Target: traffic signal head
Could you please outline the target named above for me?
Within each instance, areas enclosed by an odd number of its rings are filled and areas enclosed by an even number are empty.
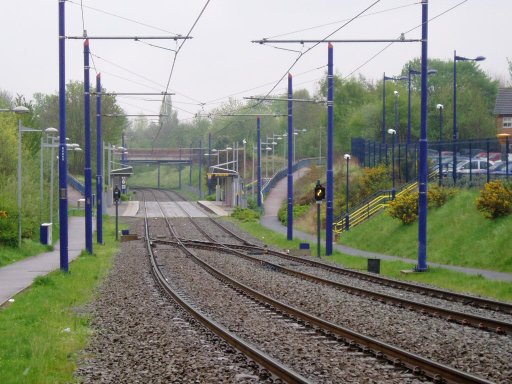
[[[320,201],[325,199],[325,187],[324,187],[318,183],[315,187],[314,193],[315,197],[314,195],[316,201]]]

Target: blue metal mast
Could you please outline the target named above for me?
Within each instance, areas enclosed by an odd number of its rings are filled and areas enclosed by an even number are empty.
[[[326,256],[332,255],[333,247],[333,233],[332,229],[333,223],[333,194],[334,190],[333,185],[334,184],[333,177],[333,124],[334,120],[333,109],[334,82],[333,69],[333,46],[330,42],[328,45],[328,71],[327,82],[328,86],[327,99],[327,150],[327,169],[326,174],[327,178],[326,191]]]
[[[103,183],[103,154],[102,149],[103,145],[102,136],[102,120],[101,115],[102,111],[101,104],[101,76],[99,72],[96,77],[96,144],[97,164],[96,187],[96,197],[97,211],[96,216],[97,243],[103,244],[103,232],[102,227],[103,203],[102,199]]]
[[[293,156],[294,151],[293,144],[293,137],[294,133],[293,122],[293,97],[292,76],[289,72],[288,77],[288,131],[287,135],[288,139],[288,159],[287,182],[287,240],[293,240],[293,193],[294,195],[293,186]]]
[[[418,244],[418,264],[416,268],[419,271],[427,271],[427,193],[428,179],[427,148],[428,144],[427,139],[427,113],[428,95],[427,91],[428,83],[428,75],[427,77],[428,66],[428,0],[422,0],[422,35],[421,82],[421,116],[420,139],[419,162],[419,221]]]
[[[65,72],[65,0],[59,0],[59,213],[60,235],[60,269],[65,272],[68,272],[68,211],[67,188],[67,158],[66,135],[66,95]]]
[[[85,166],[84,170],[85,186],[85,237],[86,249],[89,254],[92,254],[93,250],[92,219],[92,185],[91,162],[91,141],[90,96],[90,78],[89,74],[90,70],[89,59],[90,54],[89,45],[89,41],[87,38],[84,42],[84,104],[85,126]]]

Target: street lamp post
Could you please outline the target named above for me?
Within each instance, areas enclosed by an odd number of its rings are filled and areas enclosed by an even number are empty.
[[[478,56],[474,58],[468,58],[460,56],[457,56],[455,49],[454,53],[453,86],[454,93],[453,102],[453,178],[454,184],[456,181],[456,160],[457,142],[459,134],[457,124],[457,65],[457,61],[472,61],[476,62],[485,60],[485,57],[481,56]]]
[[[22,174],[22,132],[31,131],[41,131],[28,128],[23,129],[21,119],[18,119],[18,172],[17,177],[18,175],[18,190],[17,194],[18,206],[18,247],[21,247],[21,222],[22,186],[21,180]],[[13,112],[17,114],[21,114],[28,113],[29,109],[23,106],[17,106],[12,109],[1,109],[0,112]]]
[[[393,80],[391,81],[405,80],[408,78],[404,76],[398,77],[390,77],[385,75],[385,73],[384,72],[383,79],[383,107],[382,128],[382,144],[386,145],[386,81]]]
[[[443,112],[444,106],[441,104],[437,104],[436,107],[439,111],[439,133],[438,154],[438,162],[439,182],[439,186],[443,185],[442,184],[442,159],[441,152],[442,134],[443,116]]]
[[[46,147],[43,136],[41,136],[40,155],[40,221],[42,222],[43,218],[43,214],[44,186],[44,148]],[[51,127],[44,130],[47,135],[46,140],[53,139],[53,135],[59,131],[55,128]]]
[[[350,226],[349,219],[349,163],[351,158],[350,154],[346,154],[345,153],[344,158],[346,161],[346,202],[345,223],[345,227],[346,231],[349,231]]]
[[[395,146],[397,131],[394,129],[389,129],[387,132],[393,136],[392,141],[392,192],[391,196],[393,201],[395,198],[396,193],[395,184]]]
[[[242,140],[243,146],[243,174],[244,184],[246,181],[245,182],[246,177],[246,146],[247,142],[246,139],[244,139]]]

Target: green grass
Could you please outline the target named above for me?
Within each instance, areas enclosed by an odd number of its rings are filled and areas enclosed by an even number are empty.
[[[437,263],[461,266],[505,272],[512,272],[512,237],[509,232],[512,227],[512,216],[498,219],[493,221],[485,218],[475,207],[475,200],[480,192],[472,190],[461,190],[456,196],[440,208],[429,209],[427,224],[427,251],[428,261]],[[383,213],[371,220],[353,228],[347,233],[341,235],[339,242],[355,248],[387,254],[410,258],[417,258],[418,222],[407,226]]]
[[[108,271],[111,264],[111,258],[119,244],[112,240],[115,236],[115,226],[110,218],[105,220],[105,237],[108,244],[101,246],[96,244],[94,255],[83,254],[71,263],[68,274],[57,271],[37,279],[31,288],[15,297],[15,302],[0,310],[0,383],[64,383],[75,382],[74,375],[77,353],[86,345],[90,332],[88,315],[80,314],[80,308],[86,303],[92,300],[96,288]]]
[[[480,276],[475,276],[440,268],[431,268],[425,273],[401,274],[400,271],[406,269],[412,269],[415,265],[404,262],[396,261],[381,260],[381,275],[387,276],[403,280],[428,284],[442,288],[464,293],[483,296],[499,300],[512,302],[512,283],[490,280]],[[287,240],[286,236],[272,231],[254,222],[241,222],[230,219],[236,222],[239,227],[249,233],[267,243],[282,249],[298,248],[301,241],[295,239],[291,241]],[[345,267],[367,271],[367,259],[362,257],[350,256],[334,250],[332,257],[322,257],[340,264]],[[312,255],[316,255],[316,244],[310,244]],[[325,256],[325,250],[322,246],[321,254]]]
[[[46,252],[52,250],[52,247],[44,245],[37,241],[30,239],[23,239],[21,248],[13,247],[9,247],[0,245],[0,267],[19,261],[23,259],[37,254]]]

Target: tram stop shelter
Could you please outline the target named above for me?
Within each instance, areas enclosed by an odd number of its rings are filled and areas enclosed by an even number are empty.
[[[121,191],[124,194],[128,192],[128,185],[127,181],[129,176],[133,175],[133,168],[134,167],[130,166],[125,167],[113,170],[110,171],[109,176],[106,200],[103,201],[107,201],[107,205],[108,207],[112,206],[113,202],[113,190],[115,189],[116,185]]]
[[[237,206],[246,207],[243,184],[243,180],[237,171],[217,166],[211,166],[207,174],[208,180],[208,184],[212,189],[215,185],[215,190],[216,202],[221,202],[225,205],[234,207]]]

